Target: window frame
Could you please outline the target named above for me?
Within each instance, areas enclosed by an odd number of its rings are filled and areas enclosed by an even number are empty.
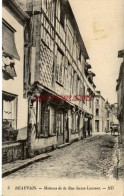
[[[100,109],[96,108],[96,116],[99,116],[99,110]]]
[[[62,83],[64,83],[63,79],[64,71],[64,64],[63,66],[64,62],[63,64],[64,60],[64,56],[65,57],[63,53],[59,48],[58,46],[56,61],[56,82],[63,86],[64,84]],[[60,54],[62,58],[61,59],[59,63],[58,60],[58,53],[60,53],[59,56]],[[60,75],[61,72],[61,77]],[[61,78],[61,82],[60,80]]]
[[[50,108],[49,110],[47,106],[42,104],[42,101],[41,103],[41,107],[40,116],[41,114],[40,119],[40,125],[41,129],[40,132],[40,136],[47,137],[49,137],[50,133]],[[48,129],[46,133],[45,131],[45,127],[44,129],[45,123],[44,125],[45,121],[44,118],[45,120],[45,114],[46,110],[48,113]]]
[[[14,101],[15,102],[14,105],[14,110],[15,112],[14,117],[15,115],[14,119],[9,119],[5,118],[7,119],[3,118],[3,117],[4,113],[3,115],[4,110],[3,105],[3,100],[4,102],[3,96],[2,99],[2,121],[5,120],[7,120],[11,122],[11,121],[15,120],[15,127],[12,127],[16,130],[17,129],[17,125],[18,115],[18,95],[17,95],[3,91],[2,90],[2,97],[3,95],[3,94],[7,94],[5,95],[13,97],[15,98],[11,101],[10,102]],[[12,110],[11,114],[13,112]]]

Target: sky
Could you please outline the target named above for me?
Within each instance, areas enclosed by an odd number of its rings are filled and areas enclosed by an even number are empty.
[[[94,78],[94,82],[96,85],[96,90],[100,90],[103,97],[111,103],[117,103],[116,85],[116,81],[118,78],[120,65],[123,59],[118,58],[118,51],[124,49],[124,0],[69,0],[71,6],[81,33],[84,42],[90,59],[87,62],[91,64],[92,70],[96,75]]]

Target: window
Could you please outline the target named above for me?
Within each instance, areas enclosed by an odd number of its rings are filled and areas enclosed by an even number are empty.
[[[69,93],[71,93],[71,66],[69,62],[68,63],[68,73],[67,77],[68,81],[68,84],[66,84],[67,86],[67,90],[68,88]]]
[[[80,83],[80,88],[79,95],[82,96],[83,96],[83,87],[82,80]],[[81,106],[83,106],[83,97],[82,97],[81,101],[79,102],[81,102]]]
[[[90,107],[91,109],[92,103],[92,98],[89,102]]]
[[[109,118],[109,111],[107,111],[107,118]]]
[[[72,54],[73,48],[73,33],[71,29],[73,28],[69,27],[70,26],[69,22],[68,25],[66,26],[68,26],[66,30],[66,44],[71,54]]]
[[[80,51],[79,56],[79,60],[81,63],[81,48]]]
[[[75,71],[74,76],[74,85],[73,83],[74,87],[74,93],[76,96],[77,88],[77,83],[78,85],[77,80],[77,73]]]
[[[77,84],[77,95],[81,94],[80,93],[80,85],[81,87],[80,82],[81,82],[79,78],[78,77]]]
[[[72,114],[72,133],[75,133],[76,129],[75,130],[76,124],[76,116],[74,112]]]
[[[56,131],[58,134],[62,134],[63,132],[63,115],[62,111],[57,111],[56,116]]]
[[[64,28],[64,21],[65,17],[63,8],[61,8],[60,18],[60,22],[63,28]]]
[[[73,84],[72,89],[72,93],[75,94],[75,77],[76,73],[74,69],[73,71]]]
[[[75,132],[78,133],[79,129],[79,124],[80,122],[79,115],[76,114],[76,128]]]
[[[42,5],[43,11],[46,11],[48,6],[48,4],[47,0],[43,0]]]
[[[68,79],[67,74],[67,68],[65,66],[64,71],[64,86],[67,90],[67,77]]]
[[[2,95],[2,103],[3,101],[2,106],[3,106],[2,111],[2,115],[3,123],[5,126],[6,122],[11,128],[16,129],[17,129],[17,99],[18,101],[17,95],[15,95],[5,92],[3,92]],[[4,127],[3,128],[4,130]]]
[[[96,109],[96,116],[99,116],[99,109]]]
[[[49,127],[50,115],[50,111],[47,106],[43,105],[42,104],[41,113],[41,134],[45,136],[48,136],[49,134]]]
[[[83,94],[85,97],[85,86],[83,86]]]
[[[99,100],[97,98],[96,100],[96,104],[98,105],[99,104]]]
[[[86,96],[87,97],[87,89],[85,94]],[[87,99],[86,100],[86,107],[87,105]]]
[[[38,127],[38,123],[39,122],[35,122],[37,123],[37,128],[38,128],[37,131],[38,131],[37,134],[38,132],[37,136],[40,137],[48,137],[56,134],[56,111],[54,107],[50,106],[49,106],[45,103],[42,102],[38,104],[39,110],[40,123]],[[36,110],[38,110],[37,108]],[[37,119],[35,120],[37,121]]]
[[[60,53],[59,49],[57,55],[57,60],[56,73],[56,78],[57,82],[60,82],[58,83],[63,84],[63,64],[64,56]]]
[[[60,18],[60,1],[57,0],[56,5],[56,16],[59,20]]]
[[[76,57],[77,55],[77,61],[79,59],[80,53],[80,49],[78,45],[77,46],[76,53],[77,53]]]
[[[74,40],[73,47],[73,57],[76,62],[76,44]]]
[[[48,8],[48,4],[47,0],[46,1],[46,10]]]
[[[55,134],[56,132],[56,118],[55,120],[56,117],[55,110],[52,106],[50,109],[50,134]]]

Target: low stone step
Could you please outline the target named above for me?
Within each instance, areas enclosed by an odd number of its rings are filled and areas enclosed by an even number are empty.
[[[70,145],[70,143],[66,143],[58,146],[59,150],[61,148],[67,147],[66,146]]]

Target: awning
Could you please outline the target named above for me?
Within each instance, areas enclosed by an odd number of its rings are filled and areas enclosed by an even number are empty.
[[[18,95],[11,94],[3,91],[2,96],[2,100],[9,101],[13,101],[17,96]]]
[[[2,43],[4,54],[9,55],[7,56],[12,57],[16,59],[20,60],[20,57],[19,56],[16,48],[14,35],[15,31],[12,27],[8,26],[10,25],[8,24],[4,21],[3,20],[2,27]]]

